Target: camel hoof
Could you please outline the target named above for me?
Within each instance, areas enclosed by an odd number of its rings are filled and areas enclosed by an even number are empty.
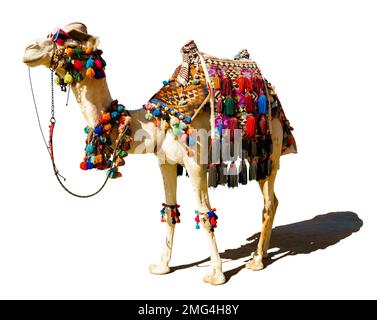
[[[203,279],[204,282],[213,285],[219,285],[224,284],[226,279],[225,278],[224,274],[222,272],[220,273],[211,273],[206,275]]]
[[[247,263],[246,263],[245,267],[254,271],[259,271],[263,269],[264,269],[264,267],[263,263],[261,259],[255,259],[255,258]]]
[[[162,275],[170,273],[170,269],[167,265],[163,265],[159,264],[160,265],[153,264],[151,266],[150,264],[149,270],[151,274],[160,275]]]

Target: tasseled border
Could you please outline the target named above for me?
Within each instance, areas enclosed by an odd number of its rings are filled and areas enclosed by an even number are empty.
[[[212,233],[217,226],[217,223],[218,217],[216,213],[216,208],[214,208],[207,212],[200,212],[197,210],[195,211],[195,215],[196,229],[200,229],[200,226],[201,216],[203,221],[204,222],[208,220],[211,226]]]
[[[172,209],[171,210],[171,214],[172,224],[174,225],[181,222],[180,217],[181,214],[180,213],[178,209],[181,206],[177,204],[173,205],[167,205],[166,203],[162,203],[163,208],[160,210],[161,218],[161,222],[166,222],[166,213],[165,209],[168,208]]]

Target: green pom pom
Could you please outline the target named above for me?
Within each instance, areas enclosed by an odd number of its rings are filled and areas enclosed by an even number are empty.
[[[88,126],[84,128],[84,131],[87,135],[90,131],[90,128]]]

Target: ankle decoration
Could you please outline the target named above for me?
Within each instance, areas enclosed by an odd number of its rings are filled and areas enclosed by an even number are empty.
[[[164,203],[162,203],[163,208],[160,210],[161,218],[161,222],[166,222],[166,213],[165,209],[168,208],[169,208],[171,209],[171,213],[170,213],[172,221],[172,224],[180,223],[180,213],[178,209],[181,206],[177,204],[173,205],[168,205]]]
[[[195,219],[196,225],[196,229],[200,229],[200,223],[201,219],[202,219],[204,223],[207,219],[208,220],[211,226],[211,231],[214,231],[214,227],[215,229],[217,227],[217,223],[218,217],[215,212],[216,210],[216,208],[214,208],[207,212],[199,212],[197,209],[195,212],[196,216]]]

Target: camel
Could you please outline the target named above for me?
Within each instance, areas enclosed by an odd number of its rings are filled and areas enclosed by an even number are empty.
[[[160,263],[152,264],[149,269],[152,274],[162,275],[170,272],[169,264],[171,259],[174,234],[176,225],[172,220],[172,214],[177,203],[177,164],[185,168],[192,183],[197,202],[198,222],[208,237],[210,252],[210,271],[204,277],[204,282],[214,285],[224,284],[226,280],[222,268],[222,263],[217,246],[214,228],[206,214],[212,210],[208,193],[207,170],[207,164],[202,164],[195,158],[188,155],[187,148],[169,129],[159,128],[146,118],[146,111],[144,107],[136,110],[128,110],[131,118],[130,128],[133,140],[128,151],[129,154],[142,153],[154,153],[166,160],[159,163],[164,185],[166,206],[165,210],[167,231]],[[274,191],[274,184],[279,166],[279,159],[282,154],[283,136],[283,126],[279,118],[270,119],[270,127],[272,143],[272,166],[270,175],[264,179],[258,182],[264,198],[264,206],[262,214],[262,229],[257,249],[251,256],[251,260],[245,264],[246,268],[256,271],[264,268],[263,259],[267,257],[273,223],[278,204],[278,200]],[[113,101],[105,76],[97,79],[85,77],[80,81],[71,81],[71,89],[89,127],[93,129],[101,116],[108,108]],[[43,66],[54,69],[57,74],[64,78],[65,72],[57,54],[58,45],[51,36],[47,38],[36,40],[26,47],[23,62],[29,67]],[[78,40],[81,46],[87,50],[96,50],[99,43],[99,38],[88,34],[85,24],[79,23],[74,23],[63,28],[70,39]],[[211,130],[211,110],[204,108],[198,113],[190,125],[193,130]],[[73,45],[71,40],[60,44],[63,48]],[[156,143],[160,144],[157,152]]]

